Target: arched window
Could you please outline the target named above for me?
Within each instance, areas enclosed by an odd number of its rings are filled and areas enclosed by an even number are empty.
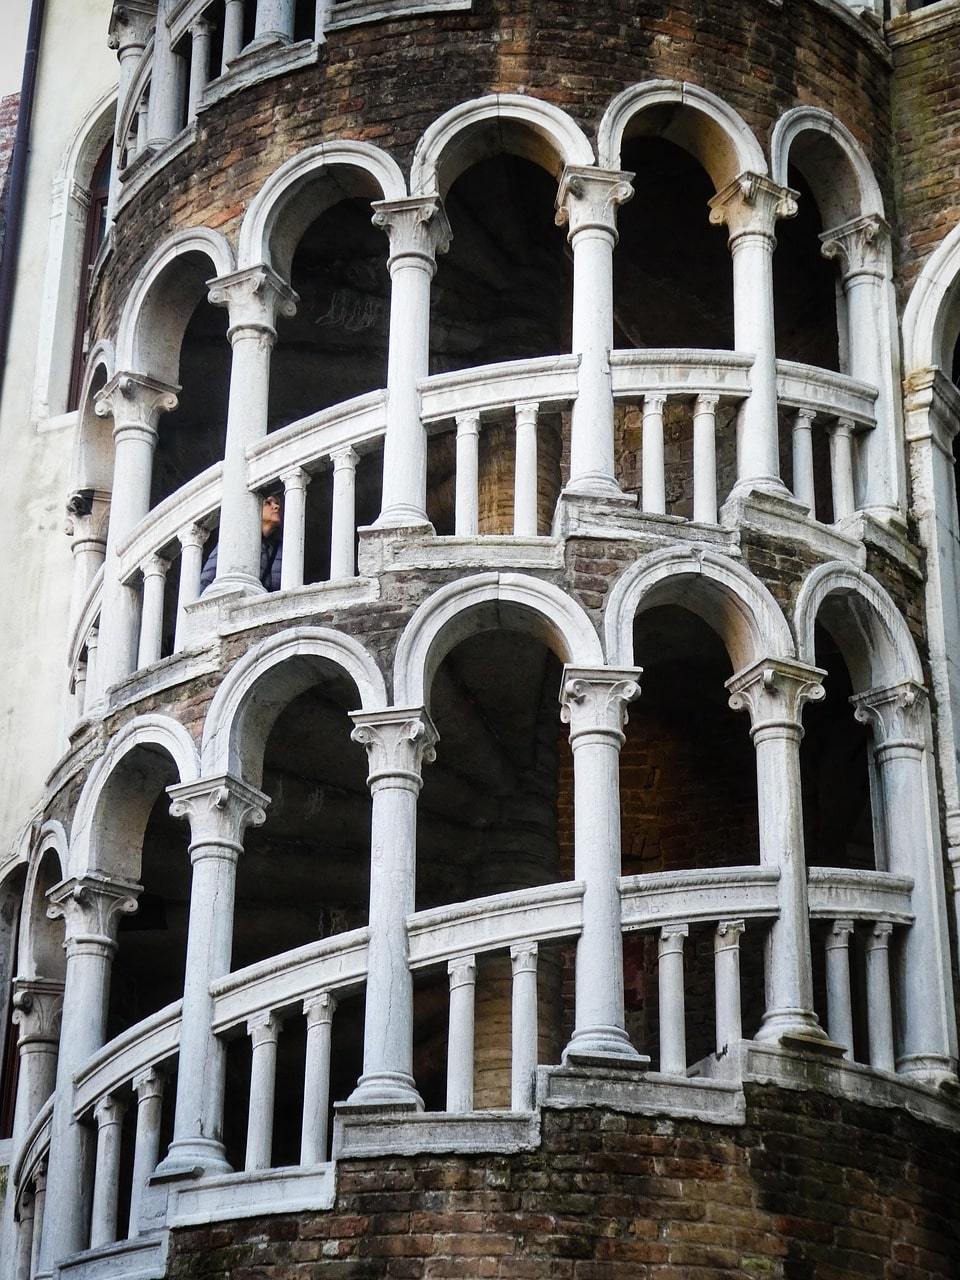
[[[84,368],[91,278],[93,267],[107,231],[108,219],[107,215],[112,151],[112,140],[102,150],[94,168],[89,190],[89,200],[80,265],[79,288],[67,409],[71,411],[78,407]]]

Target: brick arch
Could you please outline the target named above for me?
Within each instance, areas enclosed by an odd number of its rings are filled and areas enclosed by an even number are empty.
[[[540,165],[558,178],[566,166],[589,166],[594,164],[593,149],[585,134],[569,115],[546,101],[523,94],[494,94],[459,104],[437,119],[423,134],[417,145],[411,169],[410,188],[413,195],[445,195],[457,177],[472,165],[490,153],[488,142],[491,127],[496,131],[496,150],[513,153]]]

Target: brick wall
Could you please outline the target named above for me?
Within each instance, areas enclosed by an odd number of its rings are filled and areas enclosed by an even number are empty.
[[[12,94],[0,99],[0,249],[2,249],[6,220],[6,213],[8,196],[9,174],[12,159],[19,107],[19,94]]]
[[[448,108],[485,93],[525,91],[542,97],[568,110],[592,138],[608,102],[626,85],[651,78],[686,80],[705,86],[740,111],[765,147],[777,116],[794,105],[811,102],[837,114],[862,141],[884,185],[889,177],[888,66],[854,28],[803,0],[787,0],[782,8],[761,0],[728,5],[709,0],[605,0],[586,9],[575,0],[477,0],[471,12],[364,25],[331,34],[317,66],[261,84],[227,99],[201,115],[198,142],[165,168],[117,219],[117,249],[100,292],[96,337],[110,330],[133,276],[149,252],[167,233],[201,223],[235,234],[244,209],[270,173],[293,154],[328,137],[368,140],[389,150],[406,171],[422,130]]]
[[[602,1110],[545,1113],[541,1149],[513,1156],[439,1157],[343,1161],[338,1168],[338,1199],[332,1212],[267,1218],[174,1232],[167,1275],[173,1280],[313,1280],[431,1280],[490,1277],[541,1280],[712,1280],[727,1276],[768,1280],[924,1280],[956,1276],[960,1236],[954,1209],[960,1189],[960,1152],[954,1136],[902,1113],[766,1086],[749,1086],[747,1124],[739,1129],[624,1115]]]

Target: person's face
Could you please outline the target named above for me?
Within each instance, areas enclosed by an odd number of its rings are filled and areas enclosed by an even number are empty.
[[[266,536],[274,532],[282,525],[282,509],[280,501],[276,496],[270,496],[264,499],[261,510],[262,524],[262,534]]]

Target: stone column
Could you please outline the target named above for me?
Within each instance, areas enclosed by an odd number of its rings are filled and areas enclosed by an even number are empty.
[[[390,325],[387,382],[386,436],[384,446],[382,507],[376,524],[381,527],[428,526],[426,507],[426,435],[421,421],[419,382],[429,374],[430,286],[436,270],[436,256],[448,250],[452,234],[440,198],[432,196],[374,203],[373,223],[388,234],[391,246],[388,267],[391,277]]]
[[[209,76],[211,33],[210,25],[204,18],[199,18],[191,25],[191,56],[188,99],[188,122],[196,119]]]
[[[812,427],[816,416],[811,409],[800,409],[794,414],[792,432],[793,480],[793,493],[797,501],[808,507],[811,518],[816,516],[813,456]]]
[[[354,713],[353,740],[366,747],[369,759],[368,783],[372,796],[368,974],[366,983],[363,1070],[349,1104],[399,1104],[423,1109],[413,1076],[413,982],[408,963],[407,918],[415,909],[417,798],[422,785],[422,765],[435,759],[436,732],[424,708],[394,708],[378,712]]]
[[[257,45],[271,43],[289,43],[293,40],[294,28],[295,4],[294,0],[256,0],[255,41]]]
[[[224,27],[221,67],[221,75],[226,74],[230,67],[230,63],[241,54],[243,46],[243,29],[245,0],[226,0],[225,6]]]
[[[714,953],[716,1032],[716,1052],[718,1056],[726,1052],[730,1045],[742,1039],[742,1015],[740,973],[740,939],[745,929],[745,921],[741,919],[719,921],[714,937]]]
[[[71,551],[73,558],[73,571],[70,616],[71,626],[75,625],[88,589],[104,561],[106,549],[106,532],[109,508],[109,494],[100,494],[93,490],[80,490],[71,495],[67,504],[67,534],[71,536]]]
[[[161,413],[175,409],[179,389],[139,374],[123,372],[111,379],[96,398],[95,407],[98,416],[113,416],[115,449],[111,508],[104,567],[103,596],[99,634],[97,682],[102,692],[135,670],[140,609],[138,589],[120,581],[118,548],[149,512],[153,455],[157,439],[157,424]]]
[[[693,517],[696,522],[716,523],[718,509],[716,439],[716,410],[720,396],[709,394],[700,394],[695,401],[693,418],[694,434],[694,474]]]
[[[685,940],[690,932],[687,924],[671,924],[660,929],[658,949],[658,970],[660,1045],[659,1071],[663,1074],[685,1076],[687,1066],[686,1043],[684,971],[683,953]]]
[[[851,989],[850,960],[850,941],[854,933],[853,919],[840,919],[833,920],[825,944],[828,1032],[832,1040],[844,1049],[844,1059],[854,1061],[854,1034]]]
[[[174,646],[175,652],[179,652],[185,645],[186,607],[198,598],[203,559],[203,550],[207,537],[207,532],[202,526],[194,524],[183,528],[177,535],[181,549],[180,570],[178,589],[176,631]]]
[[[774,231],[777,218],[795,216],[797,193],[754,173],[743,173],[710,200],[710,223],[727,226],[733,262],[735,347],[738,352],[753,354],[754,361],[750,376],[751,394],[742,405],[738,422],[738,486],[745,490],[760,489],[783,495],[787,492],[780,478],[778,437],[777,386],[773,293],[773,255],[776,244]]]
[[[41,978],[16,978],[13,989],[13,1020],[18,1028],[18,1063],[17,1087],[12,1134],[12,1151],[17,1152],[30,1125],[53,1091],[56,1078],[63,1003],[64,983]]]
[[[167,571],[170,563],[160,555],[152,555],[142,564],[142,591],[141,619],[137,665],[139,669],[160,661],[162,650],[164,598]]]
[[[904,930],[896,979],[899,1043],[896,1070],[925,1082],[938,1083],[955,1076],[957,1052],[956,1029],[935,785],[926,750],[929,728],[925,689],[910,680],[887,688],[871,690],[851,698],[857,719],[871,727],[882,802],[879,817],[888,864],[883,870],[912,878],[913,924]]]
[[[574,876],[585,884],[582,931],[577,944],[575,1029],[563,1055],[564,1061],[626,1065],[646,1063],[630,1043],[625,1030],[620,885],[621,849],[619,777],[619,753],[623,745],[628,703],[638,696],[640,668],[580,668],[565,666],[560,697],[562,721],[569,724],[574,770]]]
[[[89,1246],[93,1249],[115,1242],[117,1238],[121,1128],[126,1104],[109,1094],[95,1104],[94,1113],[97,1129],[95,1174]]]
[[[280,477],[283,487],[283,508],[281,590],[288,590],[302,586],[304,582],[305,528],[306,514],[306,490],[311,480],[310,474],[300,467],[294,467],[283,472]],[[336,524],[336,512],[334,508],[334,524]]]
[[[804,854],[799,749],[802,737],[801,710],[806,700],[822,700],[824,671],[792,661],[770,658],[753,664],[727,681],[732,709],[748,711],[751,718],[751,736],[756,750],[760,857],[760,864],[780,869],[779,894],[780,912],[767,935],[765,960],[766,1008],[756,1039],[814,1046],[830,1044],[813,1009],[813,988],[806,866]]]
[[[229,319],[228,337],[233,349],[228,405],[216,578],[207,590],[208,595],[232,592],[260,594],[265,590],[260,580],[261,528],[261,498],[248,488],[246,450],[267,435],[271,353],[277,337],[276,324],[278,316],[294,316],[298,297],[270,267],[262,264],[211,281],[209,296],[211,303],[228,307]]]
[[[514,498],[514,537],[536,537],[538,533],[538,500],[537,427],[539,404],[535,402],[524,402],[516,406]]]
[[[479,529],[479,444],[480,414],[474,410],[456,415],[456,469],[455,492],[455,532],[456,536],[475,537]]]
[[[905,480],[899,420],[899,352],[895,308],[892,304],[892,253],[889,227],[879,215],[867,215],[826,232],[821,237],[823,256],[838,261],[846,307],[846,344],[849,375],[878,388],[876,426],[859,437],[861,464],[859,479],[858,506],[884,518],[900,518],[905,496]]]
[[[889,921],[876,921],[870,931],[865,946],[869,1052],[871,1067],[893,1073],[895,1067],[889,960],[889,944],[894,925]]]
[[[184,101],[184,63],[182,58],[173,51],[170,40],[170,29],[167,23],[167,10],[170,6],[162,0],[158,5],[155,27],[148,121],[148,144],[158,150],[174,138],[183,127]]]
[[[666,514],[666,505],[664,457],[664,429],[663,416],[667,399],[663,394],[644,395],[642,412],[641,469],[641,510],[649,514]]]
[[[579,357],[578,394],[572,410],[570,475],[567,492],[619,496],[621,491],[615,475],[614,442],[614,408],[609,354],[613,344],[613,251],[617,242],[616,209],[633,196],[632,174],[587,167],[566,167],[557,197],[557,224],[566,227],[573,254],[573,292],[572,337],[573,353]]]
[[[332,501],[330,578],[334,580],[355,577],[356,555],[355,549],[356,531],[356,467],[359,459],[355,450],[347,446],[331,454],[333,465],[333,488]]]
[[[128,0],[123,4],[113,4],[108,39],[109,47],[116,50],[119,65],[116,121],[108,213],[108,221],[113,222],[119,191],[118,166],[127,140],[119,135],[120,123],[127,113],[132,80],[156,17],[155,6],[142,0]]]
[[[840,418],[829,430],[830,466],[834,523],[842,523],[854,515],[856,506],[853,466],[853,422]]]
[[[225,775],[170,787],[171,815],[189,819],[191,838],[189,849],[192,873],[173,1141],[158,1170],[167,1174],[201,1167],[208,1172],[229,1172],[222,1137],[225,1070],[225,1047],[211,1029],[213,1006],[209,984],[229,972],[232,952],[236,871],[246,828],[264,823],[269,797],[240,780]]]
[[[104,1043],[108,1005],[110,974],[120,916],[135,911],[141,886],[91,871],[85,876],[62,881],[50,891],[48,915],[64,919],[66,962],[61,1035],[52,1121],[45,1216],[39,1263],[41,1273],[50,1274],[59,1260],[87,1247],[90,1140],[90,1131],[73,1118],[74,1075]]]
[[[282,1023],[277,1014],[271,1011],[263,1011],[248,1020],[246,1026],[251,1042],[251,1062],[245,1171],[250,1172],[271,1167],[275,1100],[277,1046]]]
[[[140,1234],[140,1209],[146,1184],[158,1165],[164,1079],[162,1073],[155,1068],[149,1068],[133,1078],[133,1087],[137,1102],[135,1146],[129,1217],[128,1236],[132,1238]]]
[[[337,1005],[335,997],[328,992],[322,992],[303,1001],[303,1010],[307,1023],[300,1164],[306,1166],[325,1162],[327,1158],[328,1136],[328,1117],[330,1090],[330,1071],[332,1040],[332,1024]]]
[[[474,1100],[475,1022],[476,966],[475,955],[460,956],[448,962],[449,998],[446,1110],[453,1113],[467,1113],[473,1110]]]
[[[511,1110],[525,1112],[533,1110],[535,1097],[535,1082],[538,1054],[538,996],[537,983],[538,947],[536,943],[521,943],[511,946],[512,986],[511,1015]]]

